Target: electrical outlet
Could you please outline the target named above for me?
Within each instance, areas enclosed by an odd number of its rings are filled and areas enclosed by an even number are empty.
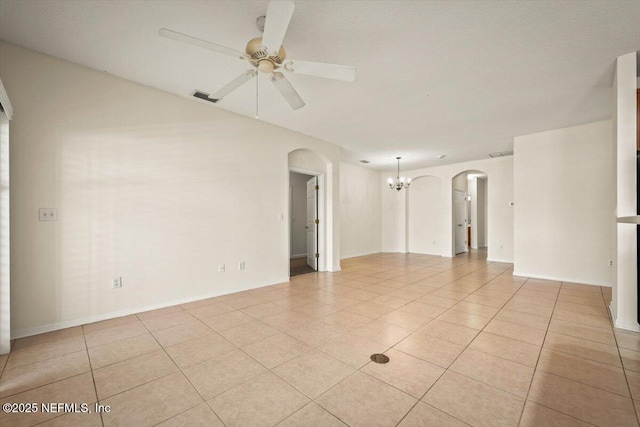
[[[39,211],[39,220],[42,221],[57,221],[58,219],[58,213],[56,208],[40,208]]]
[[[241,261],[240,263],[239,261],[239,270],[245,270],[245,261]]]
[[[114,289],[117,288],[122,288],[122,278],[120,277],[114,277],[112,281],[112,286]]]
[[[218,271],[222,273],[225,272],[225,264],[219,264]]]
[[[609,260],[608,264],[609,262],[609,266],[613,266],[613,261],[611,260]]]

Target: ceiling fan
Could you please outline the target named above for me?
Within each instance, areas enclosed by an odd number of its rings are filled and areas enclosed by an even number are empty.
[[[256,76],[259,72],[271,74],[271,80],[276,88],[293,109],[298,109],[304,106],[304,102],[289,81],[281,71],[297,74],[304,74],[319,77],[348,81],[354,81],[356,76],[356,67],[288,59],[282,43],[295,7],[293,1],[277,1],[273,0],[268,5],[266,17],[259,17],[257,23],[260,28],[263,21],[263,36],[251,39],[247,44],[245,52],[240,51],[164,28],[159,31],[160,35],[172,39],[245,60],[253,67],[207,97],[209,101],[217,102]]]

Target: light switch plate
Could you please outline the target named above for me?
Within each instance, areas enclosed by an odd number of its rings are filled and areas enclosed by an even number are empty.
[[[40,208],[39,211],[39,220],[42,221],[57,221],[58,219],[58,212],[56,208]]]

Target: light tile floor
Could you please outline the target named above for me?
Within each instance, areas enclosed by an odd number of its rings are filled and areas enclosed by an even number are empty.
[[[482,250],[451,259],[421,255],[380,254],[343,261],[340,273],[316,273],[294,277],[291,282],[16,340],[10,355],[0,357],[0,403],[67,402],[110,405],[109,413],[0,413],[1,426],[41,425],[46,426],[311,426],[524,426],[573,425],[638,426],[636,408],[640,408],[640,334],[613,330],[606,309],[611,289],[592,286],[512,277],[512,265],[488,262]],[[389,364],[374,364],[368,358],[373,353],[386,353],[390,358]]]

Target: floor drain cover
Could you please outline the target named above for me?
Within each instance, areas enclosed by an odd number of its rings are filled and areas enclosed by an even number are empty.
[[[370,356],[370,358],[371,360],[376,363],[385,363],[389,362],[389,357],[383,354],[374,354]]]

